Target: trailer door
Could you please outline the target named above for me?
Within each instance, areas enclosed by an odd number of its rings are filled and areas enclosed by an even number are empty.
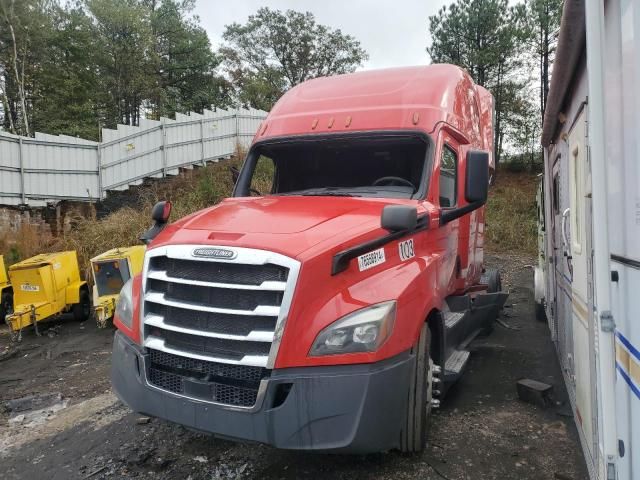
[[[596,401],[595,336],[592,297],[590,292],[591,278],[590,198],[588,198],[586,184],[589,169],[586,142],[586,109],[582,109],[569,134],[569,208],[570,238],[568,239],[571,268],[571,282],[572,326],[574,355],[575,403],[578,426],[581,430],[587,447],[593,461],[597,466],[597,434]]]
[[[567,381],[567,387],[573,400],[575,397],[575,384],[572,324],[571,317],[571,261],[568,240],[570,235],[567,219],[570,211],[569,204],[569,198],[568,171],[566,149],[562,149],[562,153],[556,154],[552,170],[553,249],[553,265],[552,272],[555,297],[553,305],[555,335],[561,367]]]

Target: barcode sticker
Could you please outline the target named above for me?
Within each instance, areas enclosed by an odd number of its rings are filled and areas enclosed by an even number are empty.
[[[380,248],[380,249],[364,254],[358,257],[359,270],[362,271],[372,268],[385,262],[385,257],[384,248]]]

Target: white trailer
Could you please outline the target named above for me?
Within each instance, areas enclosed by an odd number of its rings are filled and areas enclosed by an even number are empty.
[[[538,312],[546,314],[569,394],[591,479],[614,480],[640,480],[640,0],[566,0],[543,128],[542,142],[544,149],[542,252],[536,275],[536,298],[540,303]]]

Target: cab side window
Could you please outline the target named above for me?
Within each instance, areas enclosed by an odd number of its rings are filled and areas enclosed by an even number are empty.
[[[457,202],[457,155],[451,147],[445,145],[443,149],[440,170],[440,177],[439,184],[440,192],[439,201],[441,207],[454,207]]]

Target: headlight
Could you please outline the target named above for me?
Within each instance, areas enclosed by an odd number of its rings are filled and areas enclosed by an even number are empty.
[[[319,333],[310,351],[310,355],[315,356],[349,353],[376,351],[387,339],[391,334],[395,320],[396,310],[396,301],[390,301],[371,306],[352,313],[334,322]]]
[[[119,321],[127,327],[132,329],[133,319],[132,285],[132,279],[129,279],[123,286],[119,295],[116,307],[115,314]]]

